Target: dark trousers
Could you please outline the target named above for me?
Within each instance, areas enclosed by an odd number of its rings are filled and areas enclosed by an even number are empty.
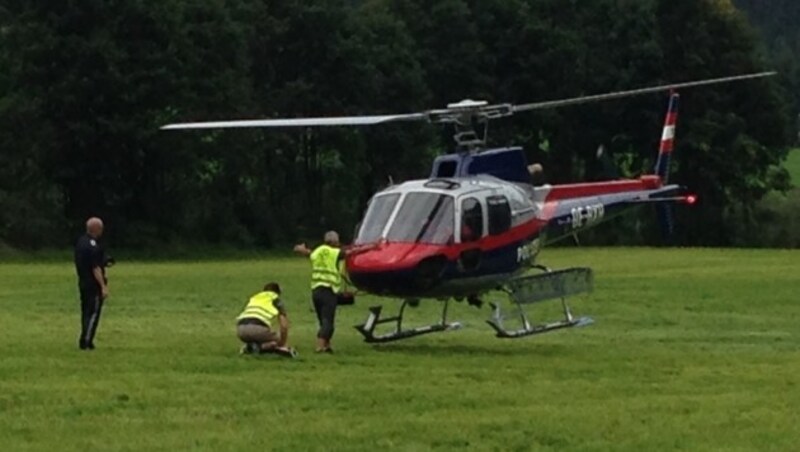
[[[81,334],[79,340],[79,347],[83,349],[89,347],[93,347],[93,341],[99,324],[103,301],[99,290],[94,288],[80,288],[81,312]]]
[[[332,338],[334,331],[334,323],[337,304],[337,296],[330,287],[318,287],[312,290],[312,299],[317,316],[319,324],[318,338],[329,340]]]

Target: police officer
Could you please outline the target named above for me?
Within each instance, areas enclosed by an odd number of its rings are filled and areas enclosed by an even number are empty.
[[[104,226],[101,218],[93,217],[86,221],[86,233],[78,239],[75,248],[74,261],[78,278],[78,282],[81,304],[81,333],[78,343],[80,350],[94,350],[94,337],[97,330],[104,301],[109,295],[109,291],[104,267],[109,263],[104,250],[99,241],[103,233]]]
[[[294,358],[297,354],[293,348],[287,346],[289,324],[286,309],[280,297],[281,289],[277,283],[272,282],[265,285],[262,291],[252,296],[243,311],[237,318],[237,336],[245,344],[240,353],[275,353]],[[278,316],[279,326],[279,333],[273,332],[272,321]]]

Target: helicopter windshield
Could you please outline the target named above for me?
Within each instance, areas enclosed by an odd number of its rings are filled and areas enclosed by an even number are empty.
[[[387,223],[393,212],[400,196],[399,194],[391,194],[374,197],[370,203],[361,227],[359,229],[355,243],[358,244],[371,243],[380,239]]]
[[[454,202],[452,196],[435,193],[423,192],[407,193],[388,233],[387,240],[398,242],[416,242],[442,245],[451,243],[453,239],[454,223]]]

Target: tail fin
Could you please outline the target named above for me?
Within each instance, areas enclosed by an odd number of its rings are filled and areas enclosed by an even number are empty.
[[[664,183],[668,182],[671,154],[673,150],[678,113],[679,95],[677,92],[671,92],[668,110],[666,117],[657,161],[655,167],[655,174],[659,176]]]

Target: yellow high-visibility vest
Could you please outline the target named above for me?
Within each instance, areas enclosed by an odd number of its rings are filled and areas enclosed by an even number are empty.
[[[271,320],[280,313],[275,304],[279,297],[277,293],[270,291],[263,291],[251,297],[245,308],[236,320],[249,319],[257,319],[265,323],[266,325],[271,327]]]
[[[321,245],[314,250],[310,256],[312,265],[311,284],[312,289],[319,287],[330,287],[334,293],[339,293],[341,289],[342,280],[338,265],[339,254],[342,250],[326,245]]]

